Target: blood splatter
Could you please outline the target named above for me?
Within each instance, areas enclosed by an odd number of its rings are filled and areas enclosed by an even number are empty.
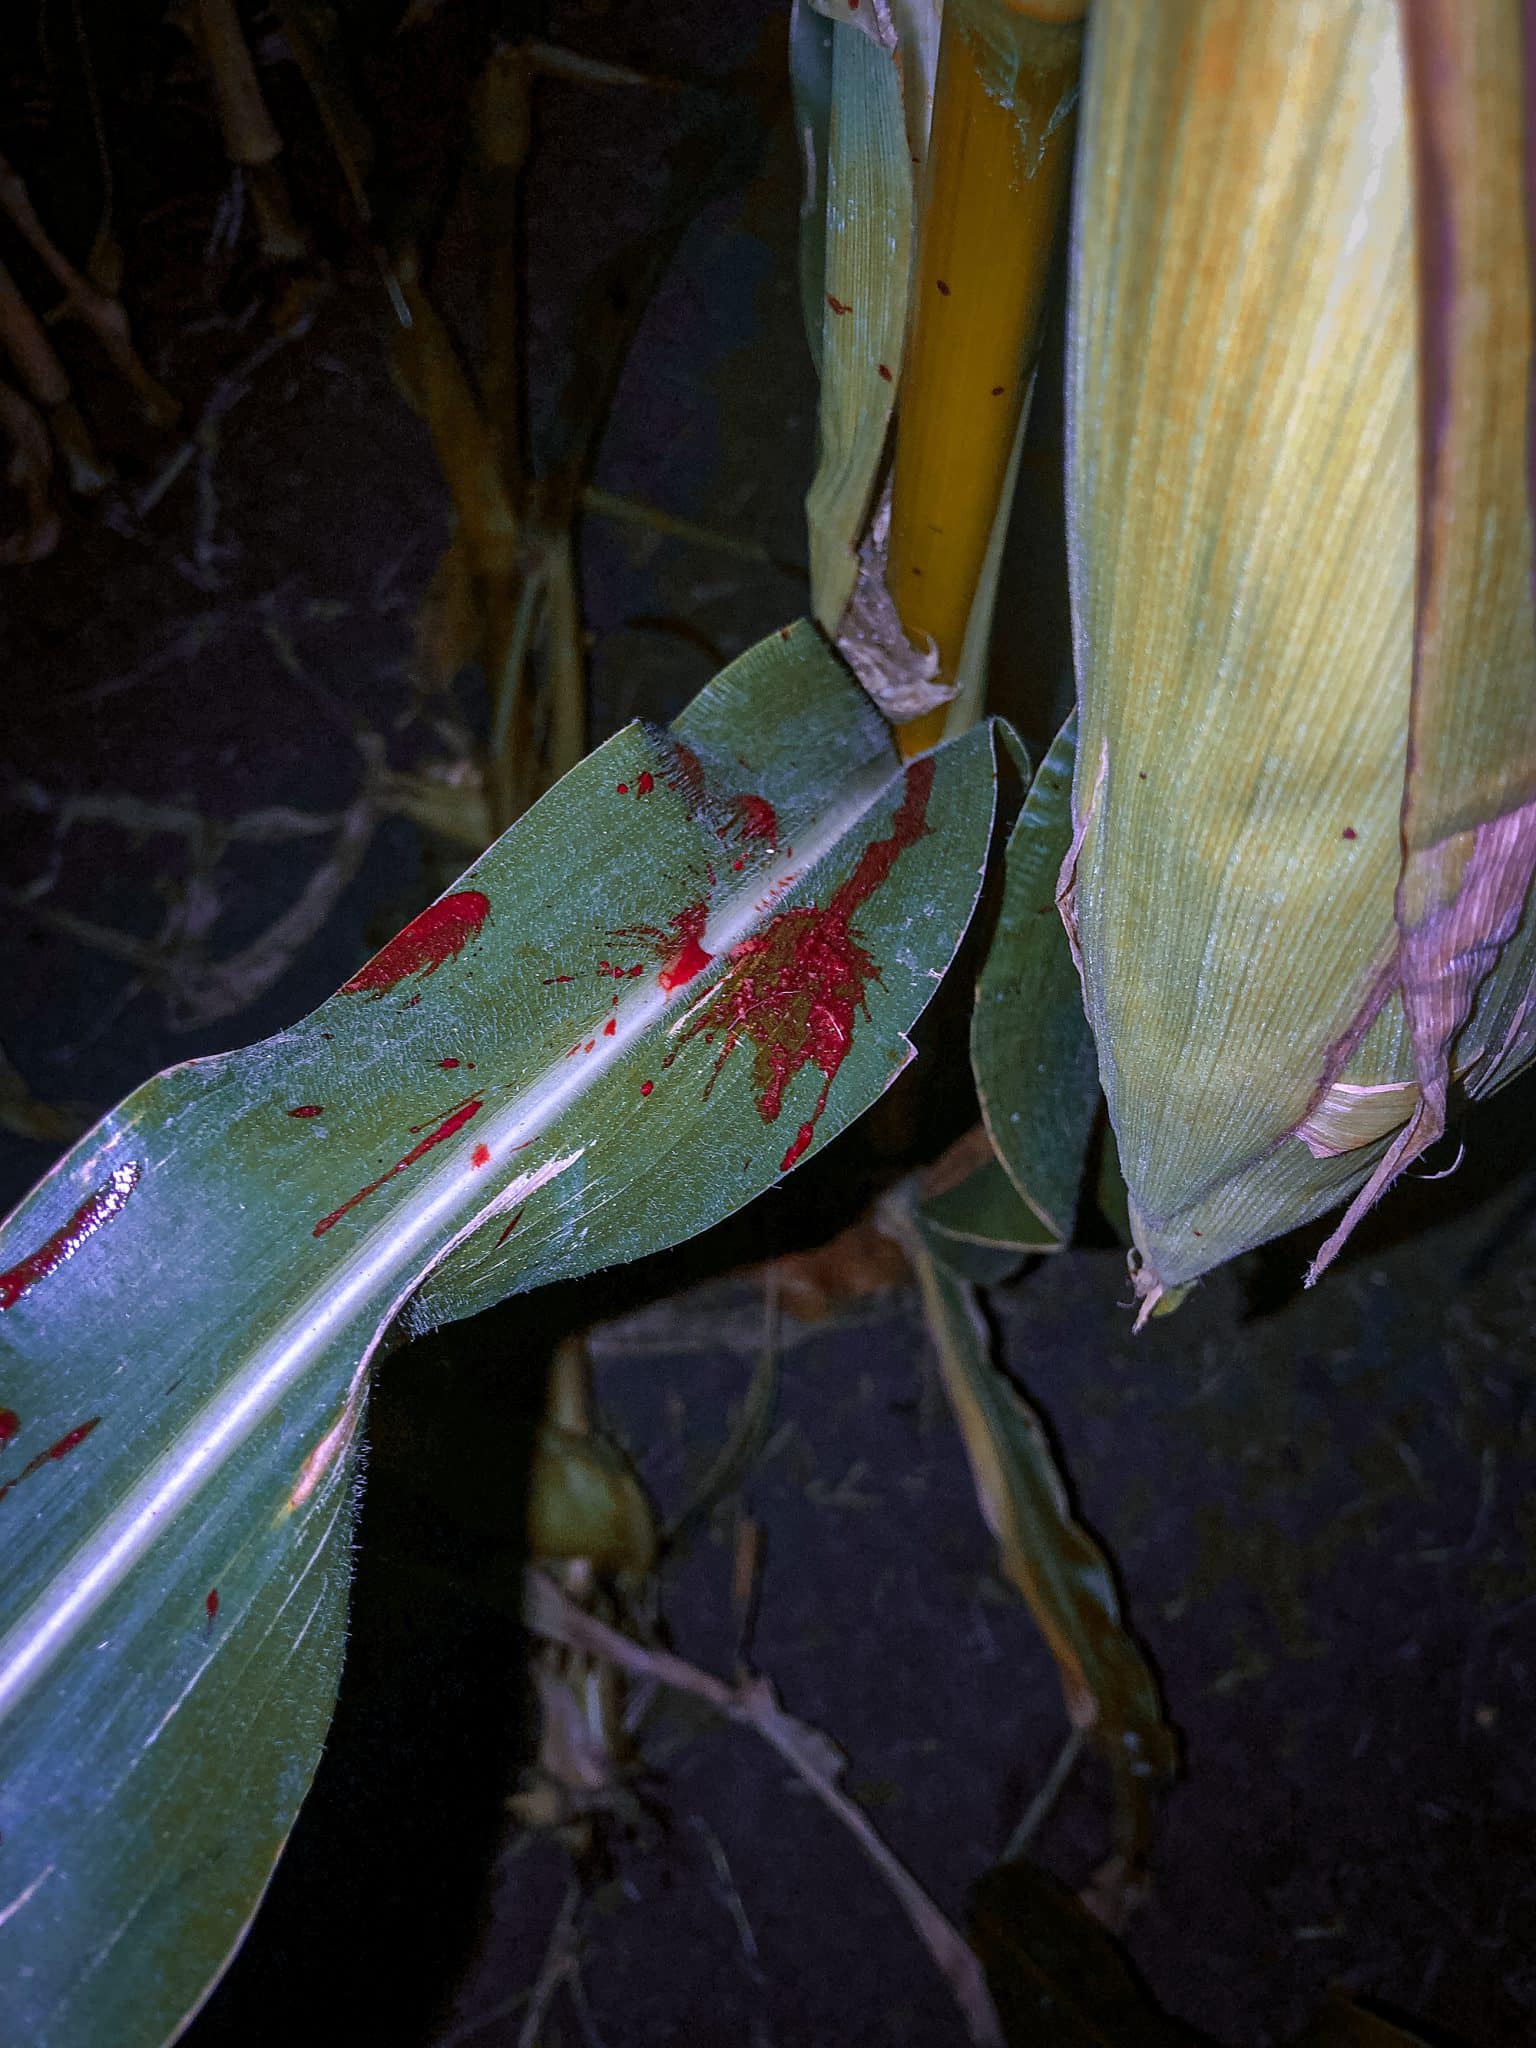
[[[743,794],[732,799],[732,826],[741,841],[758,840],[765,842],[770,848],[776,847],[778,830],[776,811],[771,803],[760,795]]]
[[[1005,387],[1001,385],[991,387],[990,395],[995,396],[1004,395]]]
[[[893,374],[889,367],[883,363],[877,363],[877,371],[881,379],[889,383],[893,381]]]
[[[568,984],[573,981],[575,977],[568,975],[559,975],[554,977],[546,978],[541,985],[547,986]]]
[[[428,978],[478,936],[491,907],[488,898],[477,890],[453,892],[427,908],[342,987],[342,993],[366,993],[376,1000],[413,974]]]
[[[457,1057],[445,1057],[438,1062],[439,1067],[444,1071],[457,1069],[461,1063]]]
[[[1358,835],[1354,827],[1344,827],[1341,835],[1345,841],[1352,841],[1356,839]]]
[[[434,1126],[414,1126],[411,1131],[426,1130],[427,1135],[383,1174],[360,1190],[314,1226],[312,1236],[320,1237],[361,1203],[439,1144],[450,1138],[463,1128],[484,1105],[480,1097],[472,1097],[451,1110]]]
[[[947,297],[950,295],[950,287],[947,282],[942,279],[936,280],[937,288],[940,294]]]
[[[765,930],[732,950],[727,974],[684,1031],[683,1038],[723,1039],[705,1096],[739,1042],[749,1040],[754,1048],[753,1086],[764,1123],[777,1121],[788,1085],[803,1067],[814,1064],[824,1077],[815,1106],[785,1151],[780,1171],[788,1171],[810,1146],[834,1079],[851,1045],[858,1012],[868,1015],[867,984],[880,979],[878,966],[860,943],[851,919],[889,876],[900,854],[930,832],[925,818],[935,772],[932,758],[921,758],[906,770],[904,793],[889,835],[866,845],[852,873],[823,908],[803,906],[780,913]]]
[[[500,1233],[496,1242],[498,1248],[504,1243],[516,1228],[524,1212],[524,1204],[514,1212]]]
[[[639,1091],[642,1097],[648,1097],[653,1091],[655,1083],[651,1080],[647,1079],[641,1083]]]
[[[611,1037],[616,1034],[616,1019],[611,1017],[605,1022],[602,1035]]]
[[[0,1310],[10,1309],[39,1282],[49,1276],[72,1257],[108,1221],[121,1212],[142,1175],[139,1163],[128,1161],[115,1168],[104,1183],[34,1252],[0,1275]]]
[[[622,796],[626,796],[630,793],[628,784],[624,782],[620,782],[616,787],[616,793]]]
[[[314,1104],[304,1104],[289,1109],[286,1114],[291,1118],[305,1120],[316,1119],[324,1114],[324,1109],[322,1105]]]
[[[650,771],[644,771],[638,779],[636,787],[636,797],[643,797],[649,795],[654,789],[654,777]]]
[[[491,1155],[489,1146],[483,1142],[476,1144],[471,1155],[471,1163],[476,1168],[482,1168],[490,1163]]]
[[[0,1408],[0,1448],[10,1442],[20,1429],[20,1419],[16,1412],[7,1408]]]
[[[219,1610],[220,1601],[217,1588],[213,1588],[208,1591],[204,1604],[208,1620],[210,1625],[215,1621]]]
[[[826,296],[826,302],[829,308],[835,315],[842,316],[849,314],[852,310],[851,304],[841,301],[829,292]]]

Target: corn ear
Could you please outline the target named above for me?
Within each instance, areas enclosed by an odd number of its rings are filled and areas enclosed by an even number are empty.
[[[1070,562],[1080,710],[1073,839],[1058,898],[1074,946],[1129,1195],[1144,1309],[1223,1260],[1353,1197],[1314,1274],[1392,1177],[1442,1131],[1452,1085],[1486,1093],[1536,1050],[1536,931],[1525,902],[1536,852],[1536,664],[1528,477],[1531,271],[1522,164],[1525,62],[1518,11],[1493,0],[1354,0],[1320,9],[1192,0],[1176,9],[1100,0],[1085,77],[1069,340]]]

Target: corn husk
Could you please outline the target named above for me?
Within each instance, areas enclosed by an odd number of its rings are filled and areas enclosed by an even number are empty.
[[[1529,486],[1531,283],[1523,157],[1525,59],[1518,10],[1493,0],[1339,0],[1325,7],[1100,0],[1087,58],[1075,224],[1069,359],[1071,574],[1081,715],[1073,833],[1059,901],[1075,948],[1130,1199],[1143,1308],[1237,1252],[1349,1201],[1313,1275],[1391,1179],[1440,1134],[1455,1092],[1485,1094],[1536,1051],[1536,931],[1527,898],[1536,851],[1536,669]]]

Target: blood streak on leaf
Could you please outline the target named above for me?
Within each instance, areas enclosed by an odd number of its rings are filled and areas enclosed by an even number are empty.
[[[342,993],[366,993],[376,1000],[411,975],[429,977],[479,935],[490,909],[489,899],[480,891],[470,890],[450,894],[430,906],[390,942],[350,980],[343,984]]]
[[[524,1211],[524,1206],[519,1207],[512,1215],[500,1233],[497,1240],[497,1248],[505,1243],[516,1228]]]
[[[219,1610],[219,1594],[217,1588],[212,1588],[207,1594],[205,1602],[205,1609],[209,1623],[212,1624],[216,1618]]]
[[[826,302],[829,308],[835,315],[844,316],[850,313],[852,309],[851,304],[843,302],[829,292],[826,296]]]
[[[457,1057],[445,1057],[437,1063],[442,1070],[455,1070],[462,1064]]]
[[[16,1412],[8,1408],[0,1408],[0,1448],[9,1443],[20,1430],[20,1419]]]
[[[316,1104],[304,1104],[289,1109],[287,1113],[290,1118],[305,1120],[311,1120],[319,1117],[324,1114],[323,1106]]]
[[[383,1174],[360,1190],[314,1226],[312,1234],[318,1239],[352,1210],[438,1145],[453,1136],[467,1124],[483,1105],[481,1098],[474,1097],[455,1107],[435,1126],[417,1126],[412,1129],[426,1131],[426,1136]]]
[[[0,1310],[10,1309],[39,1282],[48,1277],[72,1257],[108,1221],[121,1212],[142,1175],[139,1163],[130,1161],[115,1167],[106,1181],[83,1202],[73,1215],[34,1252],[0,1275]]]
[[[0,1488],[0,1501],[16,1486],[50,1462],[60,1461],[84,1442],[99,1425],[101,1417],[93,1417],[73,1428],[46,1449],[35,1455],[15,1479]]]
[[[900,854],[930,831],[925,815],[935,773],[932,758],[921,758],[906,770],[904,794],[888,836],[866,845],[852,873],[823,908],[803,905],[781,913],[760,933],[733,949],[725,977],[687,1025],[682,1037],[722,1041],[705,1096],[739,1042],[747,1039],[754,1047],[753,1086],[764,1123],[778,1120],[787,1087],[802,1068],[814,1064],[823,1076],[817,1102],[784,1153],[780,1171],[788,1171],[808,1149],[837,1073],[850,1048],[859,1011],[867,1012],[867,984],[880,979],[878,966],[860,943],[852,918],[889,876]]]

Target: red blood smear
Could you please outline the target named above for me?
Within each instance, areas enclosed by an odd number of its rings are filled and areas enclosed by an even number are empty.
[[[454,893],[435,902],[383,948],[358,974],[342,985],[343,993],[366,993],[377,999],[409,976],[418,974],[426,979],[478,936],[491,906],[483,893],[471,890]]]
[[[640,1087],[640,1093],[643,1097],[647,1097],[653,1092],[654,1082],[648,1079],[643,1081]]]
[[[458,1058],[449,1057],[443,1059],[438,1062],[439,1067],[444,1070],[455,1070],[462,1064]]]
[[[606,1022],[603,1028],[603,1035],[611,1037],[615,1035],[616,1031],[616,1019],[611,1017]]]
[[[519,1207],[513,1214],[499,1235],[497,1241],[497,1247],[505,1243],[508,1238],[516,1228],[524,1211],[525,1205]]]
[[[306,1104],[290,1108],[287,1112],[289,1117],[297,1119],[312,1119],[317,1118],[324,1114],[323,1106],[316,1104]]]
[[[219,1610],[219,1591],[215,1588],[209,1590],[204,1604],[210,1625],[216,1618]]]
[[[893,374],[889,368],[883,363],[877,363],[877,371],[882,380],[889,382],[893,382]]]
[[[707,904],[701,900],[675,915],[670,921],[677,938],[675,949],[658,975],[659,986],[669,992],[683,986],[710,965],[714,956],[704,949],[701,942],[707,919]]]
[[[471,1163],[476,1168],[482,1168],[490,1163],[491,1155],[488,1145],[480,1143],[475,1146],[471,1156]]]
[[[562,975],[545,979],[542,985],[548,986],[566,984],[572,982],[574,977],[567,975]]]
[[[834,1079],[850,1047],[859,1011],[867,1012],[866,989],[880,971],[861,944],[850,920],[889,876],[901,853],[930,831],[925,816],[935,774],[932,758],[920,758],[907,769],[903,799],[895,814],[890,835],[866,845],[853,872],[823,908],[804,906],[780,913],[761,934],[733,949],[727,974],[683,1035],[723,1038],[709,1088],[740,1041],[749,1040],[754,1048],[753,1086],[764,1122],[777,1121],[789,1083],[808,1064],[818,1067],[824,1080],[810,1118],[800,1125],[780,1164],[787,1172],[809,1148]]]
[[[1354,827],[1343,827],[1342,837],[1347,841],[1354,841],[1357,837],[1357,833]]]
[[[760,795],[744,794],[733,799],[732,822],[741,841],[762,840],[772,847],[776,846],[778,827],[774,806]]]
[[[703,767],[696,753],[686,743],[671,741],[669,765],[663,769],[663,778],[670,787],[683,795],[693,811],[702,811],[705,803],[705,783]]]
[[[15,1480],[0,1488],[0,1500],[17,1484],[34,1474],[48,1463],[62,1460],[90,1435],[100,1423],[100,1417],[94,1417],[73,1428],[52,1445],[32,1458]]]
[[[651,793],[654,788],[654,778],[650,771],[644,771],[637,780],[636,791],[637,797],[642,797]]]
[[[629,787],[627,783],[620,782],[616,787],[616,793],[622,796],[629,794]]]
[[[595,1039],[587,1041],[584,1049],[585,1053],[589,1054],[595,1049]]]
[[[0,1275],[0,1310],[10,1309],[41,1280],[74,1256],[102,1225],[121,1212],[142,1175],[140,1165],[130,1161],[116,1167],[107,1179],[43,1245]]]
[[[456,1134],[484,1106],[480,1098],[471,1098],[451,1111],[414,1147],[382,1175],[359,1191],[314,1226],[312,1235],[318,1238],[367,1198],[417,1161],[437,1145]],[[427,1129],[421,1125],[413,1129]]]
[[[829,292],[826,296],[826,302],[829,308],[835,315],[842,316],[847,315],[852,309],[850,304],[842,302]]]
[[[6,1408],[0,1408],[0,1448],[10,1442],[20,1429],[20,1419],[16,1412]]]

